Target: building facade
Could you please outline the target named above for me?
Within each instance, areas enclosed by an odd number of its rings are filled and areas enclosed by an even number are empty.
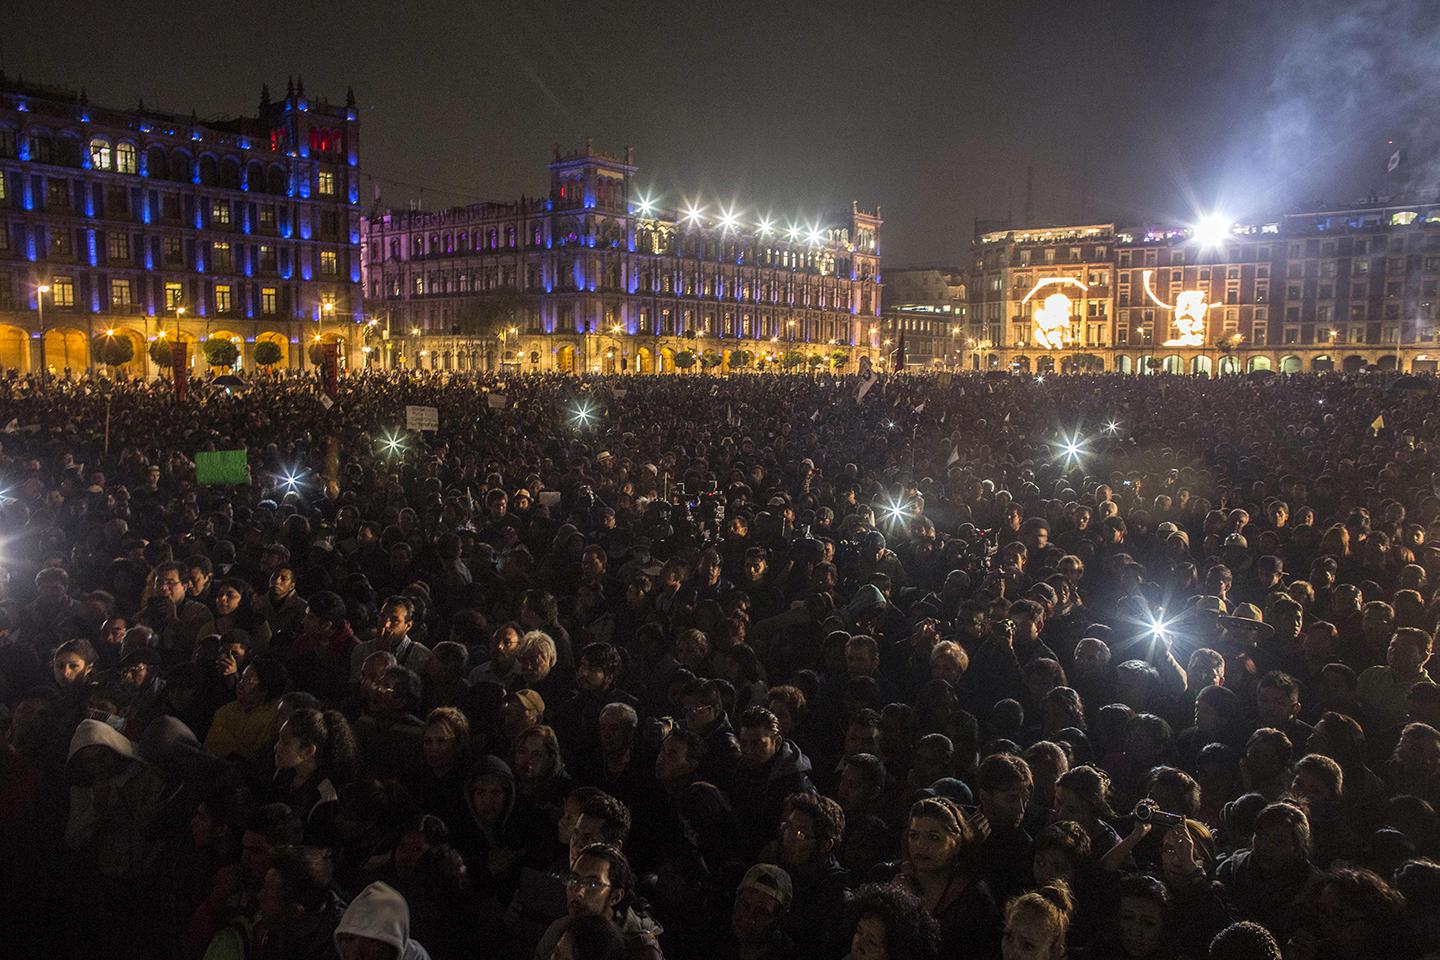
[[[1269,370],[1291,373],[1383,369],[1434,373],[1440,358],[1436,308],[1440,271],[1440,202],[1409,204],[1391,199],[1352,207],[1290,213],[1269,222],[1224,225],[1218,232],[1187,227],[1133,228],[1104,224],[1028,229],[990,229],[976,234],[969,277],[970,315],[966,333],[967,369],[1157,371],[1213,375]]]
[[[436,369],[589,372],[667,372],[686,368],[719,370],[769,369],[800,364],[853,370],[859,354],[880,352],[880,211],[867,212],[852,203],[848,218],[823,228],[750,223],[725,208],[659,209],[636,192],[634,154],[606,155],[588,142],[576,153],[553,152],[548,195],[505,203],[481,203],[439,211],[387,211],[366,219],[363,232],[364,282],[370,316],[363,352],[372,366]]]
[[[307,99],[302,82],[276,101],[264,90],[256,116],[206,122],[144,109],[124,110],[90,105],[86,95],[0,79],[0,368],[24,371],[46,367],[53,373],[80,372],[123,353],[103,341],[129,340],[131,359],[113,366],[130,375],[156,375],[176,338],[185,343],[189,371],[222,370],[206,361],[205,343],[225,340],[237,347],[233,369],[254,369],[257,349],[270,368],[299,368],[313,362],[305,353],[318,340],[337,340],[346,359],[363,321],[361,289],[358,114],[351,94],[343,106]]]
[[[964,364],[963,348],[968,332],[969,307],[965,273],[959,267],[931,266],[890,268],[886,270],[881,323],[882,351],[888,364],[893,367],[898,358],[899,345],[903,337],[906,369],[917,370],[954,367]]]

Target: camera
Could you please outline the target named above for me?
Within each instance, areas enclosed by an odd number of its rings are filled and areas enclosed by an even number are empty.
[[[1185,822],[1185,816],[1161,810],[1153,800],[1143,799],[1136,804],[1132,814],[1138,822],[1150,824],[1155,827],[1168,828],[1180,825]]]

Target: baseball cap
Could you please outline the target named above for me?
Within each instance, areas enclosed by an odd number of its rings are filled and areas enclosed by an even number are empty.
[[[793,900],[793,888],[791,879],[786,871],[776,865],[761,863],[750,867],[739,884],[737,890],[752,889],[770,896],[787,909]]]
[[[543,716],[545,709],[545,702],[537,691],[526,688],[510,694],[511,698],[520,703],[527,709]]]

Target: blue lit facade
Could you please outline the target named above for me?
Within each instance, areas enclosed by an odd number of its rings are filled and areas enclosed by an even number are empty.
[[[389,321],[389,345],[377,338],[372,348],[396,363],[427,368],[655,372],[674,371],[677,354],[718,357],[723,371],[749,353],[749,369],[773,365],[787,352],[822,357],[828,366],[836,352],[845,354],[842,369],[854,370],[859,354],[875,352],[874,334],[880,310],[879,215],[851,206],[846,217],[826,229],[791,236],[747,224],[641,208],[631,151],[619,157],[598,152],[589,144],[572,155],[554,151],[548,196],[509,203],[483,203],[437,211],[388,211],[363,222],[363,277],[369,314]],[[497,303],[512,319],[494,330]]]
[[[131,376],[158,372],[146,353],[157,338],[192,341],[192,371],[205,369],[197,344],[221,336],[239,345],[244,369],[254,367],[253,344],[269,341],[282,347],[281,367],[300,368],[310,363],[296,343],[312,344],[316,335],[341,341],[344,363],[359,355],[353,332],[364,316],[360,282],[359,121],[353,98],[341,106],[305,98],[302,82],[274,101],[265,90],[255,115],[220,121],[94,106],[70,91],[0,80],[0,369],[39,369],[37,287],[49,285],[44,307],[46,363],[56,374],[89,366],[90,340],[114,335],[132,340],[134,359],[124,368]]]

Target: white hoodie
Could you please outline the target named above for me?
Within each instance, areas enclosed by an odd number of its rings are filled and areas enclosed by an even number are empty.
[[[409,912],[407,902],[399,892],[383,882],[374,882],[357,895],[345,911],[335,931],[335,939],[338,951],[341,934],[350,934],[383,942],[397,948],[397,960],[431,960],[421,944],[409,938]]]

